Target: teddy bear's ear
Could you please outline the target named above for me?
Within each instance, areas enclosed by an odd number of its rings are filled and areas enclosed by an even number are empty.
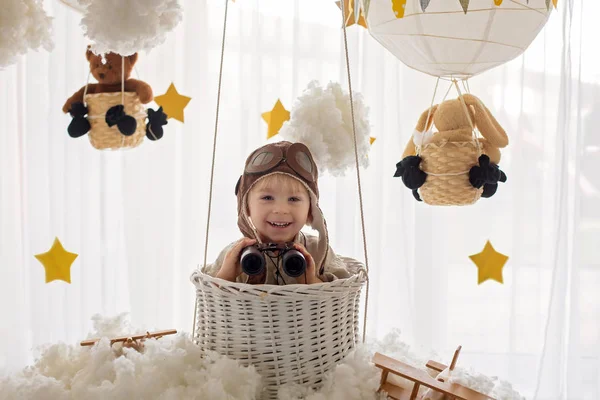
[[[91,45],[88,45],[87,47],[86,54],[86,58],[89,62],[94,55],[92,51],[91,50]]]
[[[138,58],[138,53],[135,53],[127,57],[129,61],[131,66],[133,66],[136,62]]]

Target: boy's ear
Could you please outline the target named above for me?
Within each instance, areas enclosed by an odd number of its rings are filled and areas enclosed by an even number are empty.
[[[309,211],[307,219],[307,224],[311,225],[312,227],[313,220],[312,209],[309,209]]]

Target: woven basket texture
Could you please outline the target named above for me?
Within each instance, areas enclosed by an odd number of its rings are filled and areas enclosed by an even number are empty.
[[[146,115],[145,109],[136,93],[124,92],[124,109],[126,114],[132,116],[136,119],[137,125],[135,133],[129,137],[121,134],[116,125],[111,127],[106,124],[105,117],[106,112],[112,107],[116,105],[122,104],[122,92],[116,92],[114,93],[109,93],[89,94],[84,98],[88,108],[88,117],[91,127],[88,137],[93,147],[103,150],[112,150],[135,147],[142,143],[145,135],[146,127],[145,121]]]
[[[476,143],[472,141],[466,142],[453,142],[443,141],[438,143],[432,143],[424,145],[420,154],[422,158],[421,169],[428,173],[426,181],[419,189],[420,198],[426,203],[432,205],[470,205],[478,201],[484,188],[476,189],[469,182],[469,172],[472,167],[478,165],[479,152]],[[436,176],[432,174],[449,174],[441,176]]]
[[[324,374],[328,372],[352,350],[359,339],[359,314],[361,289],[366,281],[366,276],[363,271],[348,278],[320,284],[306,285],[299,284],[278,286],[274,285],[251,285],[224,281],[195,270],[191,278],[196,288],[196,302],[195,341],[205,353],[214,351],[240,361],[244,365],[253,365],[263,377],[264,390],[261,399],[277,399],[277,392],[280,385],[292,382],[306,386],[315,387],[322,381]],[[351,271],[358,271],[361,265],[358,261],[348,258],[342,258]]]

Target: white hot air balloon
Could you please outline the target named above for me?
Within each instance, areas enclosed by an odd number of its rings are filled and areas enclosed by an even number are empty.
[[[545,25],[557,0],[473,0],[362,0],[362,6],[367,18],[367,23],[370,34],[396,57],[409,67],[434,76],[458,79],[466,79],[507,62],[523,53]]]

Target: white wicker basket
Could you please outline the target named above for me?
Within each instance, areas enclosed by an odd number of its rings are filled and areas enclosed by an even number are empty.
[[[305,285],[299,284],[279,286],[273,285],[251,285],[229,282],[195,271],[191,278],[196,287],[197,297],[196,302],[195,341],[204,352],[214,351],[240,361],[244,365],[253,365],[262,376],[264,385],[263,399],[276,399],[279,385],[292,382],[312,387],[320,383],[324,374],[328,372],[352,350],[359,339],[359,311],[361,290],[367,278],[359,262],[348,258],[342,258],[350,271],[361,271],[352,277],[321,284]]]

